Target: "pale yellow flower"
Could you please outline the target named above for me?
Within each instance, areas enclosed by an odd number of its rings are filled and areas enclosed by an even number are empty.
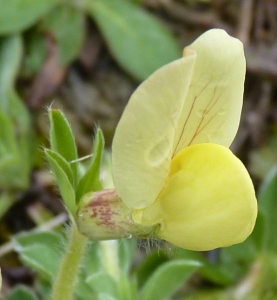
[[[241,161],[228,149],[234,138],[238,128],[242,105],[245,71],[245,61],[242,43],[222,30],[214,29],[205,33],[184,50],[184,56],[158,70],[138,87],[130,99],[116,130],[112,148],[113,178],[117,194],[131,211],[131,217],[135,223],[144,227],[154,226],[158,237],[183,248],[195,250],[207,250],[239,243],[246,239],[253,230],[257,213],[257,205],[253,185],[248,173]]]

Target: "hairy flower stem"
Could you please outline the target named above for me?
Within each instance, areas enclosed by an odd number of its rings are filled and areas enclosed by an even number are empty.
[[[70,229],[67,248],[64,257],[62,258],[57,276],[54,280],[51,300],[59,300],[63,299],[65,300],[69,300],[73,299],[74,292],[77,281],[80,264],[88,239],[79,232],[74,222],[73,221]]]

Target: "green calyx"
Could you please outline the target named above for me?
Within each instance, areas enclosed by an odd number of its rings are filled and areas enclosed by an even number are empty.
[[[84,235],[91,239],[98,240],[102,240],[137,237],[138,238],[148,238],[153,235],[154,231],[156,231],[156,226],[152,227],[145,226],[135,223],[132,218],[132,210],[125,205],[117,195],[115,189],[108,189],[103,191],[87,193],[81,200],[77,211],[76,222],[80,232]]]

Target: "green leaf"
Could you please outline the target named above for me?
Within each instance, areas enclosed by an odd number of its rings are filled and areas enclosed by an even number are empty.
[[[14,135],[14,131],[12,122],[10,119],[0,108],[0,129],[1,127],[0,134],[0,161],[3,156],[13,156],[17,154],[17,149],[15,140]]]
[[[264,241],[263,250],[271,250],[277,246],[277,229],[276,225],[277,215],[277,168],[275,165],[272,169],[267,176],[264,181],[257,196],[259,205],[259,210],[264,219],[264,232],[263,230],[264,237]]]
[[[58,269],[58,264],[61,257],[60,256],[53,248],[47,247],[40,245],[36,244],[29,247],[25,247],[22,251],[21,254],[21,258],[23,262],[37,272],[44,278],[51,280],[53,276],[57,275]]]
[[[28,188],[30,181],[30,175],[35,159],[37,148],[36,139],[33,131],[30,129],[29,133],[25,133],[18,137],[17,143],[20,150],[17,156],[20,163],[19,163],[18,167],[20,170],[19,174],[21,175],[21,181],[24,187],[24,189]]]
[[[60,110],[56,109],[49,109],[50,125],[50,138],[51,150],[52,150],[60,154],[67,162],[71,163],[72,172],[73,172],[74,181],[77,182],[78,177],[77,162],[73,162],[77,160],[77,150],[75,140],[70,126],[65,116]]]
[[[86,254],[84,256],[82,264],[86,268],[83,268],[84,271],[87,275],[88,276],[95,273],[99,273],[99,272],[103,271],[103,265],[101,259],[101,251],[99,248],[99,243],[95,241],[89,241],[88,246],[86,250]]]
[[[30,119],[25,107],[22,104],[13,90],[12,88],[8,93],[9,109],[9,114],[4,113],[0,107],[0,183],[2,187],[4,182],[10,187],[24,189],[26,189],[29,183],[29,175],[33,164],[35,147],[34,138],[30,125]]]
[[[102,132],[100,128],[98,128],[96,134],[94,141],[93,152],[91,163],[86,172],[82,177],[79,182],[77,189],[76,196],[77,200],[77,204],[83,195],[89,192],[93,191],[97,191],[102,189],[102,185],[99,176],[100,178],[100,170],[102,158],[104,147],[104,137]]]
[[[123,68],[137,79],[142,80],[146,78],[156,70],[166,64],[180,57],[181,51],[175,39],[168,29],[152,16],[139,6],[126,0],[96,0],[88,2],[88,13],[93,17],[102,33],[114,57]]]
[[[14,82],[18,72],[22,56],[23,48],[21,37],[18,35],[15,35],[0,39],[0,106],[5,113],[9,113],[9,103],[7,98],[7,94],[9,90],[13,88]],[[8,6],[4,4],[1,5],[2,0],[0,0],[0,20],[1,20],[1,14],[3,10],[3,5],[4,7]],[[1,21],[0,22],[0,29],[1,27]]]
[[[156,251],[146,256],[146,257],[142,262],[136,269],[136,274],[138,282],[138,286],[140,287],[144,285],[147,280],[148,280],[158,267],[165,263],[169,261],[169,258],[167,254],[163,251]]]
[[[119,299],[117,284],[113,278],[108,274],[103,272],[99,273],[97,273],[93,274],[87,278],[86,282],[98,293],[104,293],[109,295],[115,298],[115,299]]]
[[[260,210],[259,209],[258,213],[254,229],[252,233],[248,239],[251,240],[256,249],[257,253],[266,250],[266,245],[268,241],[265,239],[267,238],[266,231],[268,228],[266,230],[267,223],[266,225],[267,222],[265,213]]]
[[[26,189],[29,183],[29,176],[33,161],[31,153],[34,145],[31,138],[32,134],[30,123],[30,117],[26,109],[14,89],[14,85],[15,79],[19,70],[23,50],[22,40],[19,35],[14,35],[9,37],[0,39],[0,129],[0,180],[0,187]]]
[[[120,269],[127,274],[129,273],[131,265],[133,261],[136,250],[137,249],[136,244],[136,240],[134,239],[121,239],[119,243],[119,247],[118,251],[119,257],[119,261]]]
[[[233,282],[235,282],[243,276],[248,272],[250,267],[253,263],[253,261],[256,257],[256,250],[255,246],[251,240],[247,239],[247,240],[240,244],[235,245],[228,247],[220,249],[220,263],[224,268],[224,269],[228,274]]]
[[[52,232],[41,232],[39,233],[32,233],[19,235],[14,238],[15,245],[15,249],[20,255],[20,257],[24,263],[40,274],[44,278],[48,280],[52,280],[53,276],[57,273],[60,259],[62,254],[60,250],[62,249],[61,242],[61,237],[59,234]]]
[[[21,285],[19,285],[15,287],[7,297],[6,300],[38,300],[38,299],[30,289],[25,286]]]
[[[61,196],[65,205],[66,208],[74,217],[76,209],[75,192],[70,180],[67,175],[63,168],[65,165],[61,166],[59,163],[62,161],[60,159],[56,160],[56,155],[53,155],[53,152],[48,151],[50,150],[45,150],[45,153],[49,162],[52,171],[58,184]]]
[[[72,170],[69,163],[59,154],[58,153],[53,151],[49,149],[45,149],[45,152],[48,158],[50,156],[52,159],[56,161],[56,162],[62,169],[66,175],[72,186],[74,186],[74,182]]]
[[[10,34],[24,30],[32,25],[40,18],[50,10],[58,1],[56,0],[0,0],[0,34]]]
[[[22,176],[25,174],[21,168],[21,164],[20,160],[18,156],[13,156],[9,155],[11,156],[6,156],[1,159],[0,162],[0,186],[1,188],[16,189],[26,189],[27,187],[29,178],[26,178],[26,176]]]
[[[22,56],[23,49],[22,40],[19,35],[15,35],[7,38],[2,38],[0,43],[0,110],[11,118],[10,122],[12,122],[17,131],[19,135],[23,132],[30,131],[30,117],[24,105],[14,89],[14,84],[15,80],[18,75],[20,65]]]
[[[176,259],[183,259],[194,260],[199,262],[203,265],[199,268],[198,273],[205,279],[218,285],[227,286],[234,283],[233,280],[234,279],[227,267],[225,269],[225,265],[221,263],[214,263],[208,260],[207,256],[200,252],[197,252],[183,249],[179,248],[175,248],[173,258]],[[219,251],[217,250],[212,250],[215,251]]]
[[[127,275],[122,274],[120,277],[119,284],[118,284],[120,291],[120,299],[123,300],[133,300],[137,299],[137,284],[136,280]]]
[[[44,21],[43,28],[48,31],[52,32],[56,39],[59,49],[59,55],[60,65],[64,66],[68,65],[71,61],[75,59],[79,53],[84,40],[85,26],[84,17],[81,11],[67,6],[63,6],[59,5],[52,10],[47,16]]]
[[[9,114],[16,126],[18,125],[19,133],[27,129],[29,130],[30,122],[30,118],[24,105],[23,105],[21,100],[14,90],[14,83],[19,71],[23,50],[22,40],[19,35],[15,35],[7,38],[2,38],[0,41],[0,104],[2,111]]]
[[[27,134],[28,136],[33,134],[32,133],[31,123],[31,119],[30,115],[21,99],[15,91],[13,87],[8,91],[7,96],[9,104],[9,114],[11,119],[12,119],[18,135],[22,135]]]
[[[49,299],[50,297],[51,292],[52,288],[52,281],[42,280],[37,280],[36,283],[36,290],[38,294],[39,296],[40,294],[40,300]]]
[[[29,175],[34,162],[34,158],[36,149],[35,135],[33,130],[31,126],[31,119],[30,115],[25,106],[13,88],[8,93],[8,100],[10,105],[9,109],[10,117],[13,121],[14,129],[14,138],[16,141],[18,151],[17,152],[18,157],[19,155],[20,166],[22,177],[22,181],[25,181],[28,186],[29,180]]]
[[[38,73],[43,66],[45,62],[47,55],[47,50],[45,46],[46,45],[45,36],[45,35],[37,30],[32,30],[24,37],[25,45],[25,54],[23,62],[22,61],[21,73],[23,77],[32,78],[36,77],[35,76],[37,72]]]
[[[8,190],[5,190],[0,193],[0,221],[5,214],[16,201],[16,195],[12,192]],[[1,271],[0,273],[0,279],[1,277]],[[1,284],[1,279],[0,282]],[[1,291],[1,286],[0,289]],[[1,187],[1,183],[0,185]]]
[[[79,275],[77,285],[75,289],[75,292],[76,296],[74,299],[76,298],[76,300],[91,299],[98,299],[94,290],[86,283],[86,279],[87,277],[85,273],[82,271],[87,268],[85,265],[85,268],[82,268],[81,272]]]
[[[20,250],[21,248],[35,244],[42,244],[50,247],[54,247],[57,248],[61,243],[62,236],[59,234],[53,231],[48,231],[50,232],[40,232],[26,233],[20,234],[14,237],[14,241],[15,241],[18,247],[16,250]]]
[[[0,75],[1,80],[6,87],[2,86],[0,93],[0,156],[0,184],[2,187],[26,189],[29,183],[29,176],[33,162],[33,154],[35,150],[33,136],[30,124],[30,117],[25,107],[20,100],[13,87],[13,70],[14,66],[6,64]],[[4,73],[6,69],[7,73]]]
[[[184,283],[201,264],[197,261],[185,260],[174,260],[169,262],[168,262],[161,265],[148,280],[142,290],[139,299],[142,300],[147,300],[158,299],[160,300],[167,299]]]
[[[11,119],[12,119],[15,126],[20,133],[24,131],[30,131],[30,117],[26,109],[21,100],[17,94],[14,90],[14,83],[19,71],[23,50],[22,40],[19,35],[15,35],[7,38],[2,38],[0,41],[0,105],[2,112],[8,114]]]
[[[115,298],[108,294],[104,293],[100,293],[100,295],[99,293],[97,299],[100,300],[118,300],[118,298]]]

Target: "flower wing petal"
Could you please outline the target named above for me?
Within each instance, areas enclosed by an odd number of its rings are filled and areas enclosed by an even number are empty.
[[[184,53],[189,50],[194,50],[197,54],[197,58],[195,64],[190,88],[182,112],[178,125],[174,143],[174,147],[173,156],[187,146],[199,143],[214,143],[223,145],[229,147],[234,138],[238,128],[241,113],[245,73],[246,68],[242,42],[228,35],[224,30],[218,29],[212,29],[203,34],[192,44],[185,49]]]
[[[189,55],[173,62],[159,69],[145,81],[141,84],[131,97],[117,127],[114,138],[112,147],[113,173],[114,183],[118,194],[126,205],[131,208],[143,208],[153,203],[163,186],[170,171],[173,141],[178,121],[189,86],[196,54],[192,51]]]
[[[233,155],[229,149],[223,146],[214,144],[199,144],[188,147],[182,151],[172,160],[172,173],[166,186],[154,204],[145,210],[140,210],[133,213],[135,221],[147,225],[161,224],[160,230],[156,234],[161,238],[185,249],[201,251],[227,246],[241,242],[247,238],[253,229],[257,214],[257,203],[252,182],[248,173],[241,161]]]

